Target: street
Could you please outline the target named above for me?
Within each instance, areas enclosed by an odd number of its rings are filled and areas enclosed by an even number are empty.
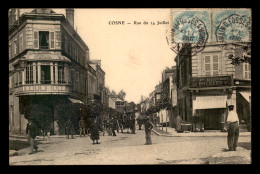
[[[226,137],[168,137],[158,136],[152,133],[152,145],[145,145],[145,135],[144,130],[136,130],[136,134],[117,133],[117,136],[108,136],[107,134],[104,136],[100,135],[100,144],[93,145],[89,136],[81,138],[77,136],[75,139],[57,138],[50,140],[39,141],[39,139],[36,140],[39,142],[39,152],[28,156],[29,148],[19,149],[19,156],[10,156],[10,165],[100,165],[98,164],[104,165],[153,164],[208,164],[208,158],[227,149]],[[251,140],[250,136],[239,137],[238,146],[238,151],[242,149],[251,150]]]

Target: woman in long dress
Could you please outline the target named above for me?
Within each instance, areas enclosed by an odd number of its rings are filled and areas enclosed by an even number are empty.
[[[99,138],[99,127],[97,123],[97,119],[94,119],[94,120],[90,127],[91,135],[90,137],[93,142],[94,145],[95,143],[96,140],[96,144],[101,144],[98,142]]]

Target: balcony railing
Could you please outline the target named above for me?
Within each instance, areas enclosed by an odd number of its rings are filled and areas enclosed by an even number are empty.
[[[46,84],[28,84],[20,85],[17,87],[15,87],[15,94],[16,96],[23,95],[30,95],[45,94],[47,95],[51,94],[55,94],[70,95],[70,86],[67,84],[48,84],[44,83]]]

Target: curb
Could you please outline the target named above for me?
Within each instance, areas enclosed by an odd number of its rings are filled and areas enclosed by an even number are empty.
[[[247,150],[243,148],[239,148],[241,149],[236,149],[239,151],[223,152],[219,153],[214,155],[209,158],[209,164],[251,164],[251,150]]]
[[[226,137],[227,135],[228,134],[217,135],[212,133],[209,135],[210,134],[206,134],[202,135],[203,134],[198,135],[198,133],[196,136],[196,133],[192,134],[193,135],[189,134],[181,133],[177,135],[167,134],[169,135],[165,134],[162,134],[152,129],[152,130],[155,134],[159,136],[170,137]],[[241,136],[241,134],[238,136],[242,137],[251,136],[251,134],[245,135],[242,134]]]

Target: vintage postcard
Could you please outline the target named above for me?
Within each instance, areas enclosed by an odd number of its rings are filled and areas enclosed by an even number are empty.
[[[152,9],[111,8],[105,9],[91,8],[12,8],[8,10],[9,96],[9,166],[54,165],[166,165],[191,164],[207,165],[218,164],[251,164],[251,65],[252,13],[250,8],[161,8]]]

